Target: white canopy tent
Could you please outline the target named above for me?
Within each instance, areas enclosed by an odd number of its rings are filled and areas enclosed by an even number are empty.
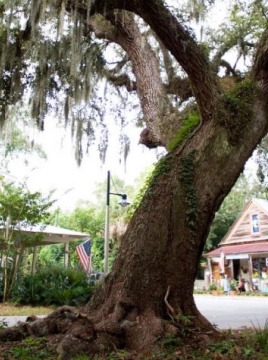
[[[69,260],[69,245],[71,241],[86,240],[89,236],[89,234],[84,233],[62,228],[50,225],[35,225],[37,226],[21,228],[20,231],[23,233],[43,234],[44,236],[41,243],[38,244],[38,246],[57,244],[63,243],[65,244],[64,257],[64,266],[68,268]],[[36,270],[37,252],[37,246],[34,246],[32,269],[33,274]]]
[[[40,245],[48,245],[62,243],[67,243],[71,241],[87,239],[89,236],[89,234],[75,231],[55,226],[50,225],[46,225],[40,224],[42,225],[26,226],[20,226],[17,230],[25,234],[43,234],[44,236]]]
[[[26,226],[22,223],[19,223],[16,227],[11,230],[24,234],[44,234],[42,239],[34,248],[33,259],[33,263],[32,268],[34,273],[35,272],[37,256],[37,247],[48,245],[57,244],[61,243],[65,244],[64,260],[64,266],[68,267],[69,259],[69,245],[71,241],[84,240],[90,237],[89,234],[75,231],[50,225],[39,224],[32,226]],[[0,169],[0,177],[2,177],[7,184],[15,183],[18,180],[14,176]],[[7,226],[4,222],[2,217],[0,215],[0,230],[5,231]]]
[[[69,245],[71,241],[84,240],[90,237],[89,234],[75,231],[50,225],[46,225],[40,224],[32,226],[25,226],[21,224],[12,230],[22,233],[20,234],[43,234],[43,238],[34,246],[32,268],[32,272],[34,273],[36,269],[37,253],[37,248],[42,246],[56,244],[61,244],[61,243],[65,244],[64,259],[64,266],[68,268],[69,260]]]

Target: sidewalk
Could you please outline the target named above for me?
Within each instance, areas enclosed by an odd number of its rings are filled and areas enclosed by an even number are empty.
[[[24,322],[25,322],[28,316],[0,316],[0,326],[3,323],[7,323],[7,326],[10,327],[16,325],[19,321]],[[40,319],[45,317],[47,315],[38,315],[37,318]]]

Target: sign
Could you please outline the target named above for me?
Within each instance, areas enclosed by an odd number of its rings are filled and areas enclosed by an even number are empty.
[[[249,258],[249,254],[229,254],[231,255],[226,255],[226,259],[228,260],[235,259],[247,259]]]

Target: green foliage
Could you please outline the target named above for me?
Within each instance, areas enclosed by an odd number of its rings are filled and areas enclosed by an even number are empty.
[[[186,211],[186,217],[188,226],[193,230],[196,228],[196,223],[198,215],[197,206],[197,198],[195,193],[194,184],[194,159],[195,155],[193,151],[186,156],[181,159],[180,174],[180,179],[184,188],[185,195]]]
[[[168,156],[163,156],[165,157],[161,158],[155,166],[151,174],[146,181],[145,186],[143,191],[147,194],[145,195],[152,195],[154,191],[154,187],[157,183],[159,176],[165,175],[169,172],[170,168],[170,165],[168,160]],[[145,205],[145,203],[143,200],[143,205]]]
[[[159,161],[150,168],[147,173],[145,173],[139,188],[138,189],[135,198],[128,211],[128,215],[129,219],[133,215],[136,210],[140,205],[145,206],[146,204],[144,197],[153,195],[154,191],[154,187],[157,183],[159,176],[167,175],[170,170],[170,164],[168,154],[167,156],[162,157]]]
[[[12,351],[12,359],[38,360],[44,360],[51,359],[52,353],[47,349],[46,348],[46,339],[42,338],[28,337],[18,346],[13,347],[11,353]]]
[[[104,263],[104,238],[102,237],[95,237],[92,245],[91,250],[93,255],[92,260],[94,270],[101,272],[103,271]],[[109,258],[109,265],[112,261],[113,260]],[[110,256],[110,251],[109,254]]]
[[[268,351],[268,319],[266,319],[264,328],[262,329],[259,325],[257,326],[253,324],[253,328],[255,333],[255,337],[258,344],[261,349],[267,353]]]
[[[20,274],[12,290],[11,297],[11,301],[24,305],[30,304],[33,305],[42,305],[46,306],[51,305],[74,305],[83,304],[89,298],[93,291],[94,286],[88,279],[85,273],[79,270],[54,266],[54,267],[43,268],[39,270],[33,275],[26,275]]]
[[[221,332],[220,336],[214,337],[208,335],[207,341],[203,341],[204,337],[198,335],[195,327],[193,330],[193,336],[183,338],[177,335],[168,335],[159,340],[160,349],[145,353],[142,358],[145,360],[163,360],[161,359],[171,360],[178,359],[183,360],[190,359],[201,360],[224,359],[240,359],[247,360],[255,359],[262,360],[267,359],[267,353],[258,342],[258,336],[254,330],[250,329],[235,331],[229,330]],[[55,360],[58,356],[55,345],[45,337],[41,338],[30,337],[10,347],[8,342],[6,348],[2,345],[6,359],[44,360]],[[108,353],[96,354],[90,358],[98,360],[138,360],[142,355],[124,350],[119,350]],[[74,357],[74,360],[88,360],[90,355],[82,354]],[[259,330],[263,332],[263,329],[257,329]]]
[[[200,120],[200,115],[196,112],[192,112],[194,113],[187,114],[187,115],[183,120],[182,126],[181,127],[178,132],[170,142],[167,147],[168,150],[171,151],[175,149],[183,143],[190,135],[193,131],[198,125]]]
[[[209,286],[209,290],[211,291],[214,291],[218,289],[218,288],[217,284],[213,282],[213,284],[212,282]]]
[[[0,320],[0,330],[7,327],[8,326],[7,322],[3,319],[4,320]]]
[[[54,202],[49,199],[51,196],[45,197],[39,192],[32,193],[23,185],[16,187],[12,184],[7,184],[2,181],[2,190],[0,193],[0,213],[3,219],[9,219],[10,225],[16,226],[18,222],[23,222],[23,225],[34,225],[38,223],[43,220],[48,218],[50,214],[48,210]]]
[[[246,130],[248,124],[251,119],[252,121],[252,114],[253,108],[252,108],[254,97],[255,92],[255,88],[253,82],[249,80],[245,80],[240,83],[234,87],[231,91],[227,93],[224,97],[222,106],[218,106],[218,111],[217,118],[220,123],[226,128],[228,135],[229,140],[231,145],[235,145],[238,141],[243,141],[243,130]]]
[[[180,169],[180,178],[184,187],[186,196],[187,212],[187,221],[189,226],[193,229],[195,228],[197,217],[197,201],[196,196],[194,190],[193,182],[194,162],[194,152],[183,158]],[[138,192],[132,205],[129,211],[132,216],[134,212],[137,209],[145,195],[153,194],[153,190],[158,180],[158,177],[162,175],[168,175],[170,169],[170,165],[169,156],[167,155],[159,160],[151,172],[147,176]],[[145,205],[144,199],[142,205]]]
[[[255,92],[255,87],[254,83],[250,80],[244,80],[233,88],[231,91],[226,94],[226,103],[234,114],[235,116],[239,111],[239,114],[242,110],[242,116],[246,116],[251,113],[252,108],[251,106],[253,101],[252,98]]]
[[[174,347],[175,348],[179,347],[182,343],[182,339],[177,336],[171,335],[167,335],[163,340],[163,344],[164,348],[165,348],[170,351],[174,351]]]
[[[217,344],[214,344],[208,345],[209,350],[213,353],[224,354],[231,356],[229,355],[234,355],[234,342],[232,339],[228,339]]]
[[[59,265],[63,265],[64,257],[64,245],[62,244],[56,244],[52,245],[47,245],[42,247],[38,255],[38,261],[37,265],[43,267],[43,266],[47,267],[52,265],[55,264]]]
[[[95,205],[88,203],[82,203],[77,205],[75,209],[70,213],[65,214],[59,213],[57,220],[58,225],[62,227],[90,234],[92,238],[100,234],[104,227],[104,212],[99,210]],[[105,208],[103,205],[103,209]]]
[[[238,283],[237,280],[233,279],[231,279],[230,282],[230,290],[234,291],[237,290]]]
[[[40,232],[40,234],[23,233],[22,228],[26,229],[32,226],[46,221],[50,215],[49,210],[53,202],[50,200],[50,196],[45,197],[39,192],[32,193],[24,186],[15,187],[13,184],[6,184],[2,181],[2,191],[0,191],[0,210],[2,226],[0,233],[0,257],[4,260],[3,273],[3,281],[0,287],[0,291],[3,295],[3,302],[8,300],[10,290],[15,281],[18,270],[18,265],[21,261],[25,247],[36,244],[42,240],[43,236]]]
[[[256,38],[260,38],[262,31],[263,27],[267,21],[265,15],[267,12],[267,3],[261,1],[245,2],[238,0],[233,3],[231,11],[229,24],[231,33],[237,37],[241,42],[245,38],[252,36]],[[245,44],[241,43],[240,45],[242,52],[244,49],[243,56],[247,55]]]

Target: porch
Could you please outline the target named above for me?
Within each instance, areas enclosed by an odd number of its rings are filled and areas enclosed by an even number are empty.
[[[224,246],[223,246],[206,254],[208,265],[209,281],[218,283],[221,286],[223,282],[224,276],[226,274],[228,279],[233,279],[237,280],[244,279],[246,291],[255,291],[268,292],[268,242],[262,244],[258,243]]]

